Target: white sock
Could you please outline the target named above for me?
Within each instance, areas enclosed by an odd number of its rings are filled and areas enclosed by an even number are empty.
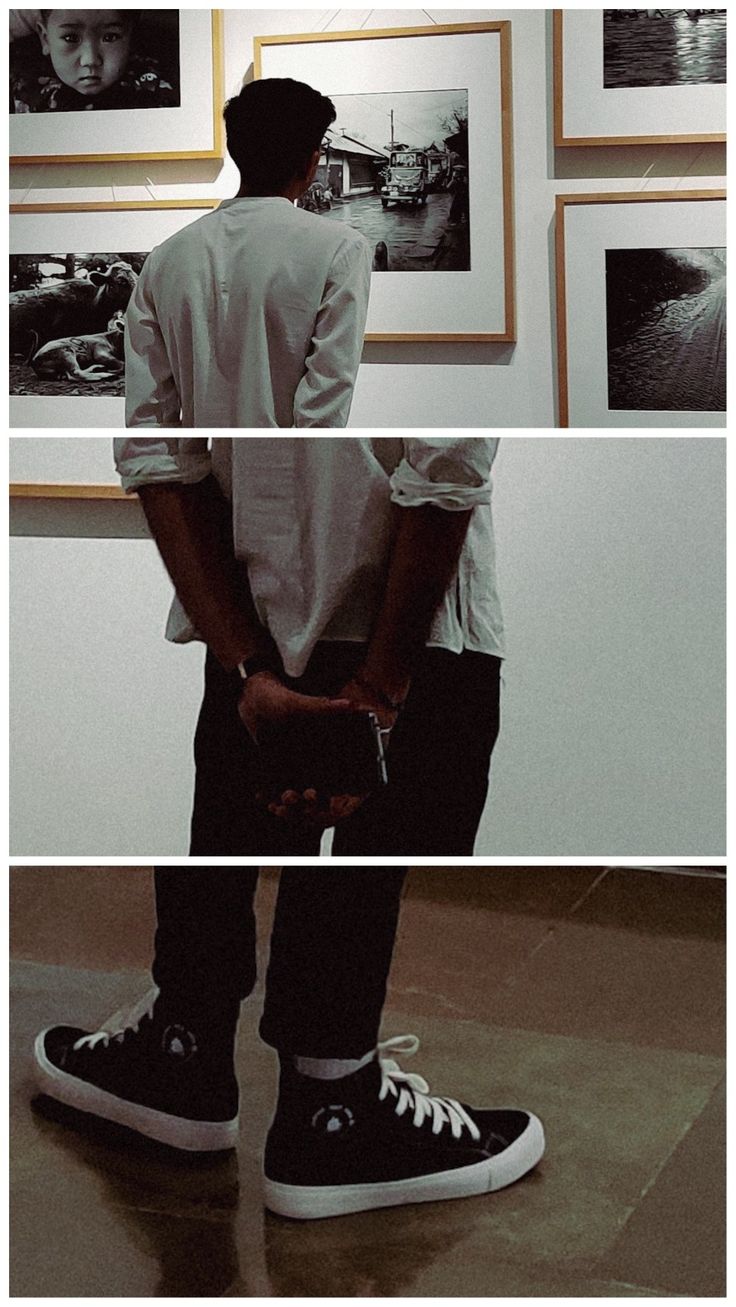
[[[322,1080],[336,1080],[352,1074],[358,1071],[368,1064],[375,1056],[375,1050],[373,1048],[360,1059],[322,1059],[294,1056],[293,1061],[294,1067],[301,1075]]]

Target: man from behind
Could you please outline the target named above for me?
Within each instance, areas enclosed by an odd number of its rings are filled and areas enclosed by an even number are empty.
[[[249,84],[225,106],[227,147],[242,177],[238,194],[161,244],[148,256],[128,308],[126,324],[126,426],[131,427],[252,427],[301,428],[346,427],[360,358],[368,303],[372,255],[368,241],[347,224],[332,222],[294,206],[315,177],[325,132],[337,115],[332,101],[293,79],[267,79]]]

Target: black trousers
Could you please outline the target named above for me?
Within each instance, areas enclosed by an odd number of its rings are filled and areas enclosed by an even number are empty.
[[[471,856],[488,789],[491,755],[498,734],[501,660],[491,655],[467,650],[459,655],[437,647],[424,650],[408,698],[392,735],[388,758],[389,784],[334,830],[334,856]],[[205,691],[195,738],[196,780],[190,851],[192,856],[299,855],[318,857],[321,837],[316,832],[294,832],[255,805],[252,796],[256,786],[257,750],[237,715],[238,679],[224,672],[209,652],[205,669]],[[364,656],[362,645],[326,642],[318,645],[302,678],[288,683],[308,694],[335,694]]]
[[[318,1058],[358,1058],[376,1045],[406,869],[394,867],[347,868],[318,866],[282,869],[272,936],[264,1008],[260,1028],[262,1039],[283,1053]],[[256,983],[256,931],[253,904],[259,869],[251,867],[169,867],[155,869],[157,925],[153,979],[163,992],[173,992],[185,1002],[218,1007],[230,1000],[247,998]]]

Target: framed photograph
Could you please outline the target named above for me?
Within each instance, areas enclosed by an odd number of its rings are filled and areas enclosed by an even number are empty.
[[[146,256],[157,245],[191,221],[218,206],[219,200],[141,201],[11,207],[9,353],[11,427],[63,427],[124,426],[123,316]]]
[[[10,150],[13,163],[57,163],[186,158],[218,158],[223,156],[223,93],[221,12],[217,10],[133,10],[10,10]]]
[[[554,49],[554,137],[556,146],[574,146],[724,141],[726,125],[726,10],[654,10],[621,8],[609,10],[555,10],[553,17]]]
[[[374,269],[366,339],[376,341],[413,340],[470,340],[511,341],[515,340],[510,22],[506,21],[425,27],[261,37],[254,41],[255,77],[292,77],[310,84],[334,102],[338,117],[328,131],[315,182],[300,203],[332,222],[347,222],[367,236],[374,250]]]
[[[559,416],[562,427],[724,427],[726,420],[726,247],[725,191],[685,191],[558,195],[556,231]]]

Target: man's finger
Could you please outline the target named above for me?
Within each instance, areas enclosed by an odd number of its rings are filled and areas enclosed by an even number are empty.
[[[347,795],[332,796],[330,800],[330,812],[334,820],[344,820],[359,808],[364,801],[365,796]]]
[[[301,696],[294,696],[299,698],[299,712],[305,715],[341,715],[367,711],[354,704],[351,700],[316,696]]]
[[[337,822],[344,820],[361,807],[367,795],[346,794],[329,796],[328,807],[319,797],[317,790],[309,787],[300,794],[293,790],[284,790],[279,797],[267,803],[265,794],[258,792],[263,804],[273,816],[283,823],[293,827],[301,825],[324,830]]]

